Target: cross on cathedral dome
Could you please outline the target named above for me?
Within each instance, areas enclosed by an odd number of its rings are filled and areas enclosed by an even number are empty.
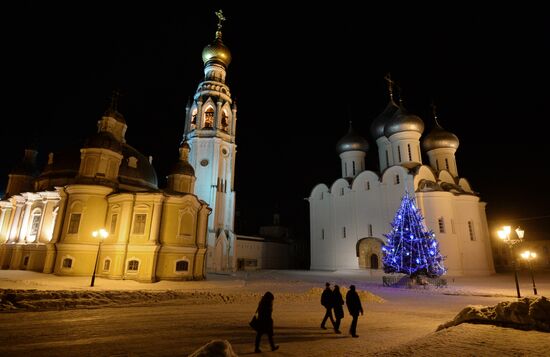
[[[222,22],[226,20],[221,10],[215,13],[218,17],[218,22],[215,40],[212,43],[205,46],[202,52],[202,60],[205,65],[212,62],[222,64],[226,69],[231,61],[231,54],[228,48],[223,44],[222,39]]]

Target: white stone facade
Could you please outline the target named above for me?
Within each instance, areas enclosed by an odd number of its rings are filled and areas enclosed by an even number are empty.
[[[368,268],[373,269],[383,269],[381,247],[386,241],[384,234],[389,233],[393,219],[406,189],[415,196],[427,227],[435,233],[440,245],[442,255],[446,257],[444,264],[449,275],[486,275],[494,273],[494,269],[484,202],[481,202],[477,193],[473,192],[467,180],[458,176],[454,154],[459,142],[453,143],[454,148],[440,148],[429,150],[427,154],[434,166],[437,159],[445,159],[449,167],[433,167],[422,165],[419,139],[422,131],[404,130],[387,138],[383,136],[377,139],[378,151],[384,153],[379,156],[382,173],[366,170],[353,177],[339,178],[330,187],[321,183],[314,187],[308,199],[310,206],[310,229],[311,269],[328,270]],[[395,155],[399,148],[402,155]],[[390,142],[392,148],[387,156]]]

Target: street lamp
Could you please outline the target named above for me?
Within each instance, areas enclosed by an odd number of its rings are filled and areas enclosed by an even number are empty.
[[[94,238],[99,237],[100,239],[98,247],[98,249],[94,266],[94,268],[91,280],[91,285],[89,286],[93,287],[94,285],[96,270],[98,262],[101,245],[103,241],[103,240],[107,238],[109,234],[108,233],[105,229],[101,228],[101,229],[92,232],[92,235]]]
[[[536,252],[526,251],[521,254],[521,255],[523,259],[527,260],[532,280],[534,295],[537,295],[537,291],[535,283],[534,276],[532,268],[531,260],[537,257]]]
[[[516,237],[511,237],[511,226],[505,226],[497,232],[499,238],[503,240],[507,244],[510,249],[512,257],[512,262],[514,271],[514,275],[517,293],[517,297],[521,298],[517,272],[516,259],[513,247],[518,243],[522,242],[524,235],[524,230],[519,227],[515,229]]]

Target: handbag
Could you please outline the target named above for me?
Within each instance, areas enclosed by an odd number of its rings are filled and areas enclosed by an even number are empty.
[[[252,318],[249,324],[255,331],[259,331],[261,323],[260,322],[260,321],[256,315],[256,313]]]

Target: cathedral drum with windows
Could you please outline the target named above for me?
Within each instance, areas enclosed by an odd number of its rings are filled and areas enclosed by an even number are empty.
[[[493,261],[484,203],[471,188],[467,180],[459,177],[455,157],[459,142],[457,136],[441,128],[434,111],[434,128],[420,141],[424,128],[423,119],[407,112],[402,103],[394,103],[390,81],[390,100],[386,108],[371,124],[371,133],[377,145],[380,171],[376,172],[364,169],[364,159],[369,146],[366,140],[355,132],[350,124],[349,132],[337,143],[337,151],[341,159],[342,176],[330,186],[319,184],[314,187],[308,199],[310,207],[310,228],[311,270],[368,269],[373,273],[383,270],[381,249],[391,228],[390,224],[406,190],[413,194],[429,228],[434,231],[439,242],[442,255],[446,257],[444,262],[448,275],[488,275],[494,273]],[[429,165],[422,165],[421,146],[429,159]]]

